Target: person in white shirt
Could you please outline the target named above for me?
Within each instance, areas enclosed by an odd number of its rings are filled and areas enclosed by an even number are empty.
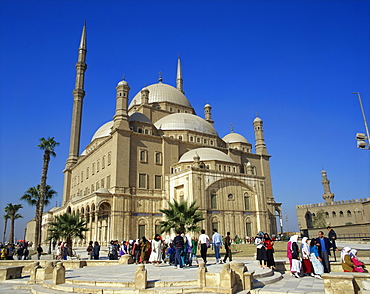
[[[203,229],[201,230],[201,234],[199,237],[199,242],[201,254],[201,256],[205,264],[207,263],[207,250],[210,246],[210,240],[209,236],[205,234],[205,230]]]

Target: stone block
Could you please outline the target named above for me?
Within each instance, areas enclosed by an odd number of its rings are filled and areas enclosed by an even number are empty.
[[[134,261],[131,255],[127,254],[123,255],[122,255],[119,260],[119,264],[133,264],[134,262]]]
[[[218,285],[222,288],[232,289],[234,287],[235,281],[235,276],[234,272],[230,269],[230,264],[228,263],[225,264],[224,263],[220,272],[220,285]]]
[[[243,279],[243,290],[252,290],[253,288],[254,275],[254,271],[252,272],[244,272]]]
[[[30,278],[28,283],[31,284],[35,284],[37,280],[37,273],[40,268],[41,268],[40,263],[40,262],[36,261],[38,262],[33,262],[32,268],[31,266],[29,273],[30,271]]]
[[[200,262],[197,270],[197,274],[198,286],[203,287],[206,285],[206,275],[207,269],[204,262]]]
[[[235,284],[237,285],[237,289],[240,290],[246,289],[244,287],[244,272],[248,271],[247,270],[247,268],[243,262],[232,261],[230,264],[231,271],[232,270],[235,274]]]
[[[54,285],[63,284],[65,283],[65,274],[66,270],[62,262],[58,262],[55,267],[54,266],[53,273],[52,282]]]
[[[324,280],[324,286],[325,294],[336,294],[355,293],[354,284],[354,278],[352,274],[353,273],[327,273],[322,275],[322,277]]]
[[[147,271],[144,264],[139,264],[137,269],[135,273],[135,290],[145,290],[147,287]]]
[[[8,280],[10,279],[21,278],[22,274],[23,266],[1,266],[0,269],[0,281]]]

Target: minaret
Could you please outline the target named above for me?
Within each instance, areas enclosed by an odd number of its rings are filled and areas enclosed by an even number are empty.
[[[334,199],[334,193],[331,193],[330,188],[330,180],[328,180],[326,171],[324,170],[323,169],[321,173],[322,175],[322,183],[324,190],[324,194],[322,194],[322,196],[326,203],[331,203]]]
[[[75,88],[73,91],[74,102],[73,106],[72,121],[70,137],[70,145],[69,156],[67,160],[67,168],[76,163],[79,155],[82,113],[83,100],[85,96],[84,86],[85,72],[87,68],[87,64],[85,63],[87,50],[86,49],[86,22],[85,22],[82,33],[80,44],[78,51],[78,61],[76,64],[76,77]]]
[[[211,109],[212,109],[211,105],[207,103],[204,107],[204,112],[205,120],[213,125],[214,123],[213,119],[212,121]]]
[[[263,121],[258,117],[256,117],[253,122],[254,127],[255,139],[255,148],[256,154],[265,155],[269,154],[268,153],[265,142],[264,138],[263,127]]]
[[[181,64],[180,53],[178,56],[177,73],[176,84],[176,88],[183,93],[184,93],[183,88],[182,70]]]
[[[128,113],[127,114],[128,102],[128,97],[130,88],[127,82],[124,79],[118,83],[116,87],[116,111],[114,117],[113,116],[114,121],[113,130],[116,129],[125,130],[129,130]]]

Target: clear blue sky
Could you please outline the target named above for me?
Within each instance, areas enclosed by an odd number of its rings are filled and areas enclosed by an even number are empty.
[[[254,145],[254,138],[252,122],[257,112],[264,122],[266,144],[270,154],[274,197],[289,217],[289,230],[297,229],[295,205],[322,202],[321,167],[327,171],[336,200],[370,197],[370,151],[356,149],[355,133],[365,131],[357,97],[350,94],[357,91],[361,93],[366,113],[370,121],[370,1],[121,1],[26,1],[8,0],[1,3],[0,120],[0,212],[7,202],[20,203],[19,199],[27,189],[40,182],[43,153],[36,147],[41,137],[53,136],[62,144],[56,149],[57,157],[50,162],[48,184],[58,191],[58,196],[52,203],[60,202],[62,197],[63,177],[62,173],[68,153],[77,50],[84,20],[87,20],[87,64],[81,146],[82,151],[98,127],[113,118],[115,107],[115,86],[124,73],[131,88],[130,99],[145,85],[156,83],[159,71],[163,72],[163,82],[175,85],[177,54],[181,53],[183,65],[184,91],[198,115],[203,116],[203,107],[207,102],[211,104],[216,129],[221,137],[228,134],[231,122],[236,132],[242,134]],[[21,239],[26,221],[34,217],[34,209],[24,202],[23,219],[17,221],[16,237]]]

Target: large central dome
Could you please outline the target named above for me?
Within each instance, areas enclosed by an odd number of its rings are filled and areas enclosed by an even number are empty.
[[[166,116],[160,119],[156,122],[154,124],[157,129],[165,131],[168,130],[188,130],[206,134],[218,136],[217,132],[214,128],[213,125],[208,122],[202,118],[198,116],[192,114],[186,113],[175,113]]]
[[[168,102],[180,105],[182,106],[191,107],[190,103],[183,93],[174,87],[164,83],[160,82],[159,83],[151,85],[144,87],[149,90],[149,103],[162,102]],[[136,105],[141,105],[141,92],[138,92],[134,97],[129,106],[129,109]]]

